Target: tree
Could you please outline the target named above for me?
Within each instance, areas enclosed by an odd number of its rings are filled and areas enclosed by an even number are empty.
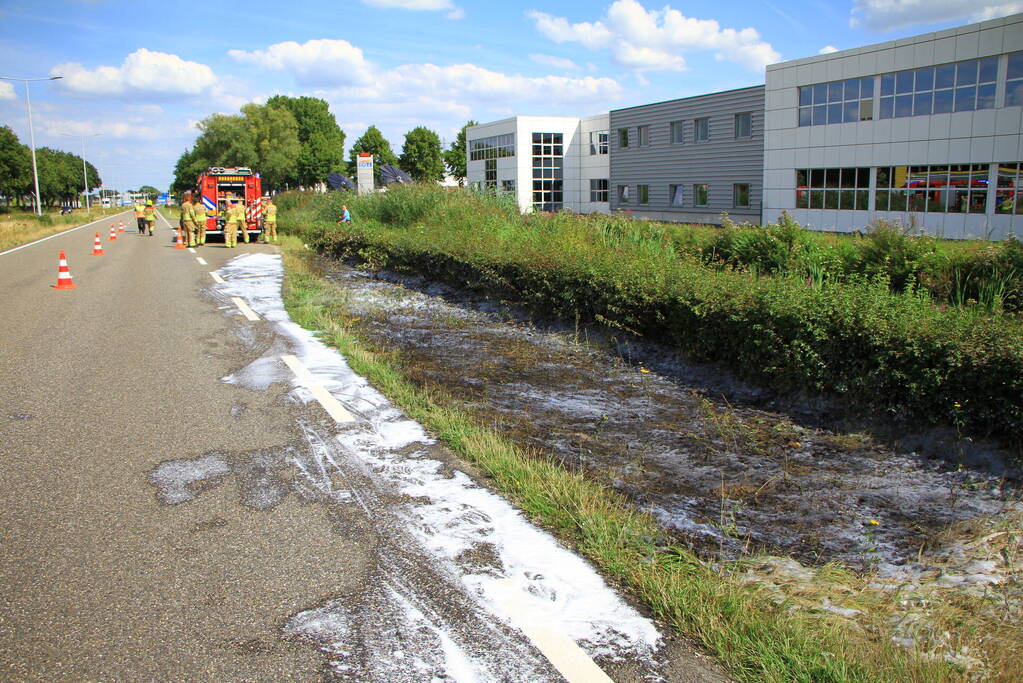
[[[43,147],[36,150],[37,163],[41,203],[50,205],[73,202],[79,197],[84,185],[83,172],[83,159],[78,155]],[[103,183],[95,168],[85,164],[89,174],[89,184],[93,187],[98,187]]]
[[[0,194],[9,200],[15,197],[22,198],[31,191],[31,160],[29,147],[22,144],[9,126],[1,126],[0,131]]]
[[[152,199],[156,197],[160,192],[157,188],[148,185],[144,185],[139,188],[138,192],[147,196],[147,198]]]
[[[242,110],[256,150],[257,160],[255,166],[261,174],[264,191],[283,187],[288,176],[294,172],[301,148],[298,137],[298,126],[294,117],[288,109],[250,103],[243,106]]]
[[[442,145],[438,134],[422,126],[418,126],[407,133],[398,165],[417,181],[435,182],[444,179],[444,167]]]
[[[330,113],[328,103],[321,99],[304,96],[297,98],[279,95],[271,98],[265,104],[270,107],[287,109],[294,117],[298,127],[298,137],[300,149],[294,170],[284,178],[287,185],[310,187],[323,182],[329,173],[345,171],[344,150],[345,134],[339,126],[334,116]]]
[[[348,165],[348,172],[350,176],[356,177],[356,161],[359,153],[369,153],[374,155],[374,169],[376,181],[380,182],[380,174],[379,167],[385,164],[396,165],[398,160],[389,143],[375,126],[370,125],[363,135],[352,144]]]
[[[450,146],[444,153],[444,159],[446,167],[452,176],[458,181],[460,185],[464,185],[467,178],[467,149],[466,134],[467,128],[478,124],[475,120],[470,120],[463,126]]]

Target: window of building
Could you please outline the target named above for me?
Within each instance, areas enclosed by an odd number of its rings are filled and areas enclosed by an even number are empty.
[[[510,193],[514,194],[516,190],[516,182],[513,178],[509,180],[501,180],[501,188],[502,192],[506,193]]]
[[[879,118],[884,119],[986,109],[994,109],[998,66],[998,57],[989,57],[930,67],[885,74],[880,77]]]
[[[532,133],[532,205],[535,210],[549,212],[560,211],[563,205],[563,133]]]
[[[699,118],[694,120],[694,138],[696,142],[709,141],[709,118]]]
[[[994,211],[997,214],[1023,214],[1023,199],[1020,195],[1023,179],[1023,163],[1000,163],[998,169],[997,187]]]
[[[492,188],[496,187],[497,181],[497,163],[496,159],[489,159],[485,161],[485,167],[484,188]]]
[[[958,165],[900,166],[878,168],[875,206],[878,211],[943,212],[954,213],[985,213],[988,184],[989,164],[960,164]]]
[[[608,131],[594,131],[589,133],[590,143],[590,155],[604,155],[608,154],[608,141],[609,135]]]
[[[859,210],[868,210],[869,203],[870,168],[853,168],[800,169],[796,171],[795,208]]]
[[[670,140],[671,144],[683,144],[684,140],[684,121],[674,121],[670,123]]]
[[[752,113],[748,112],[742,113],[736,114],[734,118],[734,134],[735,138],[752,138]]]
[[[750,184],[733,184],[733,205],[737,208],[748,208],[750,205]]]
[[[805,126],[871,120],[873,116],[874,77],[866,77],[799,87],[798,92],[799,107],[798,112],[798,126]]]
[[[590,202],[609,202],[609,179],[590,179]]]
[[[468,141],[470,160],[481,160],[492,159],[515,156],[515,133],[487,137]]]
[[[676,185],[670,185],[669,188],[670,206],[675,207],[682,207],[683,205],[684,194],[683,185],[678,184]]]
[[[637,142],[639,147],[646,147],[650,145],[650,134],[648,125],[647,125],[637,127]]]
[[[622,204],[629,203],[630,199],[629,185],[618,185],[617,190],[618,202]]]
[[[709,184],[695,184],[693,188],[694,206],[701,207],[706,207],[709,203]]]
[[[637,185],[637,200],[639,204],[649,204],[649,185],[643,185]]]
[[[618,139],[620,148],[625,148],[629,147],[629,128],[618,128]]]
[[[1005,106],[1023,106],[1023,52],[1016,52],[1008,55],[1008,63],[1006,80],[1005,99]]]

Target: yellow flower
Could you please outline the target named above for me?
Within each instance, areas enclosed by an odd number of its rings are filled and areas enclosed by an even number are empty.
[[[872,519],[868,521],[870,525],[879,526],[880,524],[880,522],[876,520]]]
[[[957,401],[958,402],[954,402],[953,405],[956,408],[960,408],[962,407],[960,403]]]
[[[643,367],[640,367],[639,370],[642,373],[650,373],[650,370],[647,369]]]

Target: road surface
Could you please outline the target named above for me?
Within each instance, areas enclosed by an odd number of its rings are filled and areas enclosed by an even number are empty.
[[[589,681],[722,680],[712,665],[650,621],[604,584],[588,565],[526,522],[501,499],[474,483],[473,474],[351,371],[340,357],[289,321],[280,301],[281,264],[275,247],[256,245],[178,250],[164,220],[154,237],[136,235],[128,212],[0,256],[0,589],[0,679],[24,681]],[[76,290],[56,291],[57,253],[65,250]],[[108,224],[122,220],[130,229],[110,242]],[[106,255],[91,256],[94,232],[99,232]]]

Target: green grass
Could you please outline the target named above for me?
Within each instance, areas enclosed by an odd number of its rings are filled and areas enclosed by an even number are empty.
[[[734,678],[746,681],[932,681],[961,680],[960,674],[943,663],[919,659],[890,644],[885,637],[870,636],[822,614],[791,611],[786,603],[779,604],[724,571],[715,571],[686,549],[657,545],[662,535],[654,519],[633,509],[620,494],[578,473],[566,471],[552,461],[521,450],[499,434],[448,404],[445,396],[417,386],[405,378],[399,357],[370,349],[354,332],[343,289],[321,277],[297,237],[287,237],[283,242],[285,265],[285,306],[294,321],[319,335],[343,354],[350,366],[467,461],[472,462],[489,477],[490,484],[520,507],[529,516],[594,562],[606,575],[641,599],[659,619],[708,648]]]
[[[76,209],[71,214],[61,215],[58,211],[45,213],[40,217],[29,211],[14,211],[7,213],[0,213],[0,251],[22,245],[62,231],[74,226],[85,224],[103,217],[120,213],[126,208],[119,207],[104,209],[95,207],[87,214],[84,209]]]

